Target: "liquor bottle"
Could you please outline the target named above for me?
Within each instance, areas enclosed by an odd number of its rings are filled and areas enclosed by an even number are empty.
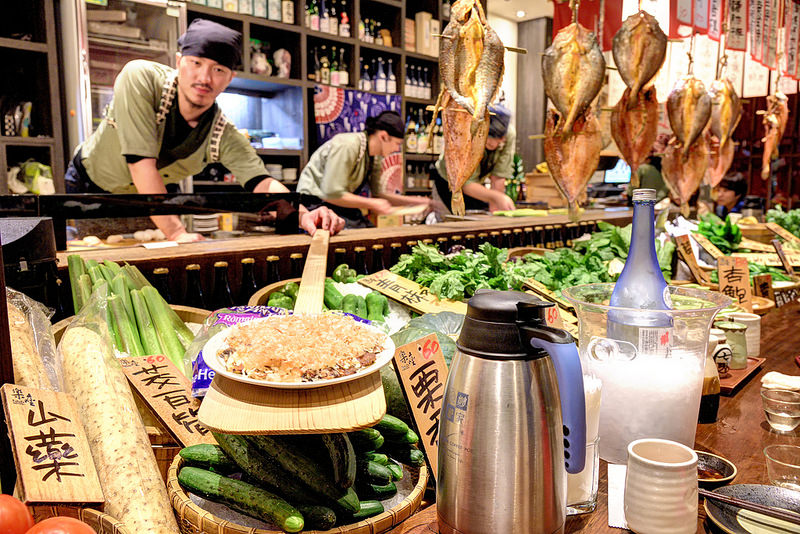
[[[428,245],[433,245],[434,241],[432,238],[426,238],[422,240],[422,243]]]
[[[329,60],[327,56],[327,49],[326,45],[322,45],[321,54],[320,65],[321,63],[320,72],[320,78],[319,83],[326,84],[330,84],[331,80],[330,75],[330,65]]]
[[[336,57],[336,48],[332,46],[331,49],[331,54],[330,77],[331,79],[330,84],[333,86],[339,86],[339,66],[338,61]]]
[[[525,240],[523,246],[534,246],[535,240],[535,233],[533,227],[525,227],[524,230]]]
[[[380,244],[374,244],[372,247],[372,266],[371,273],[376,273],[385,270],[386,268],[383,257],[384,249],[384,245]]]
[[[368,43],[372,43],[373,41],[371,30],[372,30],[371,23],[372,22],[368,19],[364,19],[364,24],[365,28],[364,33],[364,41]]]
[[[370,91],[369,74],[369,68],[365,62],[364,64],[364,57],[359,57],[358,61],[361,65],[361,74],[358,79],[358,88],[364,91]]]
[[[378,92],[385,93],[387,90],[387,77],[383,65],[383,61],[382,57],[378,57],[378,68],[376,76],[376,86],[375,90]]]
[[[499,231],[492,231],[488,233],[490,234],[488,239],[491,244],[496,247],[501,247],[501,235]]]
[[[338,35],[339,29],[338,31],[339,20],[337,12],[336,4],[335,0],[330,0],[331,4],[329,11],[329,33],[334,35]]]
[[[310,22],[310,26],[311,30],[319,31],[320,27],[320,17],[319,8],[316,0],[311,0]]]
[[[448,238],[443,236],[436,238],[437,246],[442,254],[446,254],[447,253],[448,243]]]
[[[358,23],[358,39],[362,41],[366,41],[366,26],[365,22],[362,18]]]
[[[234,301],[229,282],[228,275],[228,263],[224,261],[219,261],[214,263],[214,285],[211,302],[212,308],[216,310],[229,307],[234,305]]]
[[[434,154],[439,155],[443,153],[444,147],[444,143],[443,130],[442,126],[441,117],[437,117],[433,132],[433,150]]]
[[[370,71],[372,74],[370,85],[372,91],[377,91],[376,87],[377,87],[378,76],[376,59],[374,58],[370,60],[371,65],[370,66]]]
[[[266,270],[266,284],[269,285],[277,282],[282,279],[279,266],[280,260],[279,256],[271,255],[266,258],[267,269]]]
[[[152,284],[158,291],[167,303],[172,304],[174,303],[170,290],[169,277],[169,269],[163,267],[154,269],[152,278],[153,278]]]
[[[321,84],[321,66],[319,56],[318,48],[314,46],[314,81]]]
[[[505,229],[501,231],[501,244],[502,248],[510,248],[513,246],[511,241],[512,237],[512,233],[510,229]]]
[[[283,23],[288,24],[294,24],[295,16],[294,0],[282,0],[282,4],[281,19]]]
[[[383,45],[384,43],[382,34],[380,33],[381,25],[380,21],[376,21],[374,33],[374,43],[378,45]]]
[[[347,252],[345,248],[334,248],[334,264],[333,268],[337,267],[342,264],[346,263],[346,252]]]
[[[190,264],[185,267],[186,279],[186,289],[183,301],[184,305],[201,309],[206,309],[206,302],[202,286],[200,274],[200,264]]]
[[[255,278],[255,258],[245,258],[241,260],[241,280],[237,302],[240,305],[247,305],[250,298],[254,293],[258,291],[259,286]]]
[[[422,107],[418,111],[418,130],[417,153],[425,153],[428,149],[429,141],[427,124],[424,119],[424,113]]]
[[[418,241],[414,240],[410,240],[406,242],[406,245],[408,253],[412,253],[412,249],[418,244]]]
[[[274,21],[281,21],[281,0],[268,0],[267,3],[268,8],[267,11],[267,19]]]
[[[416,186],[414,173],[412,164],[408,162],[406,169],[406,189],[414,189]],[[406,134],[409,135],[411,134]]]
[[[472,250],[476,250],[477,245],[476,240],[476,235],[474,234],[466,234],[465,237],[465,245],[467,249]]]
[[[339,31],[339,35],[345,37],[350,37],[350,20],[346,10],[346,5],[345,0],[342,0],[341,5],[340,14]]]
[[[355,256],[354,263],[354,268],[358,274],[369,274],[367,270],[366,257],[366,247],[362,246],[358,246],[353,248]]]
[[[399,261],[402,251],[402,244],[398,242],[392,242],[390,245],[390,260],[392,266],[396,265]]]
[[[424,67],[424,73],[423,71],[424,80],[423,85],[424,83],[424,98],[429,100],[432,99],[432,87],[429,74],[428,67]]]
[[[520,228],[513,229],[512,243],[511,247],[520,247],[524,246],[524,237],[523,230]]]
[[[409,110],[408,118],[408,122],[406,134],[406,153],[417,153],[417,127],[416,122],[413,118],[413,113]]]
[[[416,68],[417,89],[418,93],[417,99],[418,98],[426,99],[425,83],[422,72],[422,68],[419,64]]]
[[[442,18],[446,21],[450,19],[450,10],[451,6],[450,4],[450,0],[442,0],[441,5],[441,12]]]
[[[349,72],[348,67],[345,60],[345,52],[344,48],[340,48],[340,59],[338,72],[339,74],[339,86],[349,86]]]
[[[411,81],[410,71],[407,63],[405,66],[405,75],[403,91],[404,96],[409,97],[413,97],[412,79]]]
[[[488,242],[489,235],[485,232],[481,232],[477,234],[476,250],[484,243]]]
[[[325,0],[320,0],[320,14],[319,31],[325,33],[329,33],[329,27],[330,29],[329,20],[329,15],[328,11],[326,7]]]
[[[448,252],[458,252],[463,249],[463,243],[462,236],[458,235],[455,235],[450,238],[451,245]]]
[[[386,83],[386,92],[392,95],[397,94],[397,76],[394,75],[394,67],[392,59],[389,59],[389,67],[387,68],[388,76]]]
[[[633,210],[633,220],[630,246],[624,268],[617,281],[610,298],[610,306],[642,310],[670,310],[670,299],[666,282],[659,266],[655,248],[654,211],[657,192],[653,189],[635,189],[632,194]],[[629,342],[637,348],[639,355],[660,355],[668,354],[671,347],[672,335],[672,320],[669,314],[655,312],[612,310],[608,314],[608,322],[607,333],[610,338]]]
[[[290,256],[291,273],[293,278],[300,278],[303,272],[304,264],[303,258],[304,258],[303,254],[299,253],[292,253]]]

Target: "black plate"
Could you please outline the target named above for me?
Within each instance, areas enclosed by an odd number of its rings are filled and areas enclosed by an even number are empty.
[[[731,534],[797,534],[800,530],[800,525],[794,525],[734,506],[712,500],[706,499],[704,505],[708,518],[725,532]],[[769,485],[742,484],[726,486],[713,491],[717,493],[764,505],[800,513],[800,492]]]

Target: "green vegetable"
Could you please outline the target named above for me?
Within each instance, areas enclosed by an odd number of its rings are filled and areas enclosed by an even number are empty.
[[[698,233],[704,236],[722,252],[727,255],[738,249],[738,245],[742,239],[742,235],[738,225],[732,224],[729,214],[724,221],[715,215],[710,213],[701,216],[698,226]]]
[[[93,287],[101,282],[105,280],[99,267],[100,266],[88,267],[88,273],[91,279]]]
[[[160,355],[164,352],[154,324],[146,303],[139,290],[130,290],[130,294],[140,338],[145,355]]]
[[[283,286],[282,291],[285,295],[289,296],[293,301],[296,300],[299,289],[299,284],[296,282],[290,282]]]
[[[125,277],[123,274],[119,274],[112,279],[110,283],[110,288],[113,293],[121,298],[126,311],[133,322],[135,316],[129,290],[125,282]]]
[[[773,208],[768,210],[766,214],[766,221],[776,223],[796,236],[800,237],[800,210],[794,209],[787,212],[783,211],[782,205],[777,205]]]
[[[388,456],[384,454],[371,451],[362,453],[362,457],[366,460],[371,461],[379,464],[383,466],[388,466],[390,463]]]
[[[92,289],[92,282],[90,276],[85,273],[78,276],[78,288],[80,295],[80,299],[82,303],[81,307],[87,303],[91,297]],[[76,310],[76,314],[79,310]]]
[[[391,471],[393,480],[401,480],[403,477],[403,471],[402,467],[396,463],[392,462],[385,466]]]
[[[110,310],[122,343],[118,348],[130,356],[140,356],[145,355],[138,334],[138,330],[126,311],[121,297],[112,294],[107,297],[107,304]]]
[[[339,487],[343,489],[347,489],[353,485],[356,475],[356,456],[352,445],[346,434],[341,433],[321,434],[322,442],[328,452],[333,468],[334,483]]]
[[[85,274],[85,266],[82,259],[79,255],[73,254],[68,256],[68,268],[73,304],[74,315],[78,313],[84,304],[83,296],[79,284],[79,280],[81,275]]]
[[[366,460],[360,457],[357,461],[357,480],[360,482],[367,482],[379,485],[385,485],[392,481],[392,473],[387,467],[381,465],[376,462]]]
[[[156,328],[164,353],[177,368],[183,370],[184,366],[183,358],[184,354],[184,349],[178,337],[174,324],[170,319],[168,312],[174,313],[165,302],[156,289],[151,286],[141,288],[141,292]]]
[[[360,503],[360,510],[351,516],[354,523],[379,514],[385,511],[383,504],[376,500],[369,500],[365,501],[363,499]]]
[[[329,309],[337,310],[341,308],[343,296],[334,285],[334,281],[329,278],[326,278],[324,284],[324,290],[323,299],[325,306]]]
[[[341,305],[342,311],[356,315],[367,320],[367,307],[365,299],[359,295],[349,294],[343,297]]]
[[[294,300],[290,297],[280,292],[276,292],[271,294],[268,300],[268,306],[283,308],[291,311],[294,307]]]
[[[377,321],[382,322],[389,313],[389,306],[388,299],[380,293],[376,291],[371,291],[365,298],[367,310],[367,318],[372,321]]]
[[[346,277],[346,272],[350,270],[348,264],[341,264],[336,267],[332,273],[332,277],[334,281],[339,282],[345,282]]]
[[[299,504],[295,506],[301,513],[305,522],[305,527],[310,529],[324,531],[332,529],[336,524],[337,518],[335,512],[328,507],[320,505]]]
[[[347,433],[355,450],[362,452],[367,451],[374,451],[380,448],[384,443],[384,438],[379,431],[373,428],[367,428]]]
[[[182,449],[179,454],[185,461],[187,465],[206,469],[223,475],[235,472],[239,469],[238,465],[217,445],[209,444],[196,444]]]
[[[216,473],[195,467],[183,467],[178,475],[178,481],[184,488],[209,500],[222,503],[234,509],[257,519],[268,518],[286,532],[300,532],[304,526],[304,520],[300,512],[280,497],[262,489],[245,482],[224,477]]]
[[[394,441],[398,438],[404,438],[410,430],[409,426],[402,420],[389,414],[385,414],[381,419],[373,428],[377,430],[388,439]]]
[[[375,484],[364,482],[359,482],[358,485],[359,493],[361,493],[363,497],[370,499],[383,500],[391,497],[397,493],[395,482],[391,481],[386,484]]]
[[[112,276],[115,276],[121,273],[122,271],[121,267],[115,262],[107,259],[103,261],[104,266],[108,269]]]
[[[381,450],[393,459],[404,464],[415,467],[419,467],[426,464],[425,463],[424,453],[413,446],[407,445],[398,445],[394,446],[389,446]]]

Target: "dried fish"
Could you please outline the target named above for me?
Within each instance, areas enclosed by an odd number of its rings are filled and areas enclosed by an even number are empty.
[[[685,160],[688,156],[690,148],[704,130],[711,116],[711,98],[702,82],[691,74],[681,78],[668,96],[667,105],[668,118],[674,134],[681,146],[681,152]]]
[[[447,104],[442,110],[445,150],[445,160],[449,185],[450,189],[453,193],[451,201],[451,211],[456,215],[464,215],[465,209],[462,188],[478,166],[483,156],[489,129],[489,115],[487,111],[483,121],[476,122],[473,117],[452,100],[448,100]],[[471,133],[472,125],[477,122],[475,134]]]
[[[627,88],[611,113],[611,134],[624,159],[631,168],[633,186],[638,188],[638,178],[635,172],[651,151],[653,145],[656,141],[658,133],[659,107],[657,100],[655,87],[649,87],[641,92],[642,96],[638,98],[636,103],[632,105],[632,90]]]
[[[725,145],[731,137],[741,117],[742,109],[741,101],[734,88],[730,80],[724,78],[713,81],[710,86],[709,91],[712,101],[712,109],[710,123],[710,127],[711,133],[717,137],[721,146]]]
[[[662,173],[665,181],[675,198],[679,199],[681,206],[681,211],[684,216],[689,216],[689,200],[702,182],[709,163],[709,148],[706,136],[700,136],[693,144],[689,145],[688,154],[684,156],[686,146],[674,137],[669,142],[662,160]]]
[[[765,136],[762,140],[763,144],[762,166],[761,175],[762,179],[767,180],[770,174],[771,161],[779,156],[779,145],[787,124],[789,111],[788,106],[788,98],[781,92],[777,92],[776,94],[767,96],[767,104],[768,108],[763,118],[763,123],[765,127]]]
[[[629,101],[630,106],[636,106],[641,91],[658,72],[662,65],[666,56],[667,46],[667,37],[661,29],[656,19],[647,12],[640,11],[626,19],[613,38],[612,52],[617,69],[624,82],[631,91]]]

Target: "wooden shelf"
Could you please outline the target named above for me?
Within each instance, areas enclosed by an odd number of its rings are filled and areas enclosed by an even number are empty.
[[[350,45],[355,45],[356,40],[352,37],[344,37],[324,32],[307,29],[305,29],[305,32],[308,37],[312,37],[317,39],[326,40],[342,43]]]
[[[287,156],[302,157],[304,151],[300,149],[284,149],[264,148],[260,148],[255,150],[259,155],[268,156]]]
[[[423,99],[411,97],[404,97],[404,99],[407,103],[419,105],[431,105],[431,106],[435,105],[436,101],[435,99],[427,100],[429,99]]]
[[[272,76],[266,76],[245,72],[237,71],[236,75],[230,83],[229,88],[245,91],[253,91],[260,92],[275,93],[286,90],[291,87],[307,87],[307,82],[297,79]]]
[[[406,56],[416,59],[429,62],[438,64],[438,57],[406,50],[404,52]]]
[[[402,1],[400,0],[361,0],[376,3],[382,4],[398,8],[402,8]]]
[[[44,53],[48,52],[48,47],[46,43],[27,41],[16,39],[6,38],[0,37],[0,48],[9,48],[19,50],[38,52]]]
[[[404,153],[404,158],[409,161],[433,161],[439,158],[439,154],[427,153]]]
[[[0,136],[0,144],[16,146],[51,146],[55,143],[55,139],[52,137],[43,136],[39,137],[30,137],[8,136]]]
[[[360,47],[379,52],[383,52],[398,55],[402,55],[404,51],[400,48],[396,47],[391,47],[370,43],[363,41],[359,41],[359,45]]]

